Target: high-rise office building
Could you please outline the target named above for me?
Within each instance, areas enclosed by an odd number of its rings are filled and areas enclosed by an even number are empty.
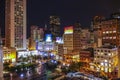
[[[44,33],[43,28],[39,28],[38,26],[31,26],[31,38],[35,41],[43,41],[44,35]]]
[[[70,62],[75,61],[79,61],[79,53],[81,46],[80,37],[80,33],[77,33],[79,32],[74,30],[74,26],[67,26],[66,28],[65,26],[63,38],[64,38],[63,51],[64,49],[64,60],[69,63]]]
[[[43,28],[39,28],[38,26],[31,26],[31,33],[29,46],[31,50],[32,48],[32,50],[36,49],[37,42],[42,41],[43,41],[44,37],[44,32]]]
[[[64,35],[64,42],[63,47],[67,49],[68,53],[73,51],[74,50],[80,50],[81,46],[80,37],[80,33],[76,33],[76,32],[73,27],[74,26],[67,26],[66,28],[65,26],[65,31],[63,37]]]
[[[85,49],[89,47],[87,46],[91,43],[89,43],[90,39],[90,33],[89,29],[82,29],[81,32],[80,37],[81,45],[81,49]]]
[[[73,43],[74,45],[73,46],[75,50],[80,50],[81,44],[80,38],[81,32],[81,24],[78,22],[77,21],[74,25],[73,30]]]
[[[21,50],[26,49],[26,0],[6,0],[6,3],[5,12],[6,10],[5,15],[5,36],[6,40],[5,38],[6,42],[5,43],[6,47],[14,47],[18,50]]]
[[[118,59],[119,61],[118,56],[118,48],[114,46],[110,45],[104,45],[101,47],[95,48],[94,51],[94,59],[93,64],[94,62],[94,68],[93,69],[101,73],[103,72],[105,76],[106,75],[108,77],[113,78],[117,78],[118,74],[117,71],[118,73],[118,69],[116,69],[118,66],[118,62],[119,64]]]
[[[120,33],[120,16],[119,18],[120,12],[118,16],[118,14],[112,14],[110,18],[109,19],[105,19],[97,20],[95,19],[93,23],[95,23],[93,25],[93,29],[96,31],[101,31],[101,41],[102,39],[102,44],[107,44],[105,43],[110,44],[112,44],[118,46],[120,45],[120,35],[119,37]],[[98,35],[96,36],[99,36],[100,34]],[[98,30],[95,30],[96,29]]]
[[[60,37],[61,35],[60,20],[61,19],[57,16],[50,16],[50,30],[53,36],[53,40],[56,40],[56,37]]]

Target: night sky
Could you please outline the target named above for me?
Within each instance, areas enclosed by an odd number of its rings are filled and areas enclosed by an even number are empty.
[[[65,26],[74,24],[76,21],[79,21],[83,27],[89,27],[90,25],[90,23],[93,17],[97,15],[100,16],[102,16],[109,17],[111,13],[117,11],[119,8],[120,10],[120,0],[27,0],[27,27],[29,32],[29,27],[32,25],[37,25],[41,27],[45,27],[44,26],[46,23],[49,27],[49,16],[52,15],[56,15],[60,17],[61,21],[61,27],[63,27]],[[5,0],[0,0],[0,26],[2,26],[2,30],[4,30],[4,15],[5,11],[4,8],[4,4]],[[4,34],[3,32],[2,34]]]

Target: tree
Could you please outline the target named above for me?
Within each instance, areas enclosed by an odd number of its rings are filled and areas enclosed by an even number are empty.
[[[81,62],[73,62],[72,65],[71,63],[69,67],[71,71],[79,71],[80,69],[83,65],[83,63]]]
[[[11,73],[15,72],[16,68],[15,66],[11,66],[10,68],[9,66],[9,72]]]
[[[7,62],[3,64],[5,72],[6,71],[10,70],[9,69],[9,67],[10,63],[7,63]]]

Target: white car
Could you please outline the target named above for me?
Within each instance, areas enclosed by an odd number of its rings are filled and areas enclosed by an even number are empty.
[[[67,73],[66,77],[73,77],[74,73],[75,72],[71,72]]]
[[[83,73],[79,72],[77,72],[73,74],[73,77],[83,77]]]

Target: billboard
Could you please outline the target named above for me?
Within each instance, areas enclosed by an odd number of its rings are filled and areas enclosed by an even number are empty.
[[[63,43],[63,41],[62,37],[56,37],[56,42],[59,43]]]
[[[64,28],[64,34],[72,34],[73,32],[73,26],[68,26]]]
[[[45,41],[48,42],[52,42],[52,34],[46,34],[45,37]]]

